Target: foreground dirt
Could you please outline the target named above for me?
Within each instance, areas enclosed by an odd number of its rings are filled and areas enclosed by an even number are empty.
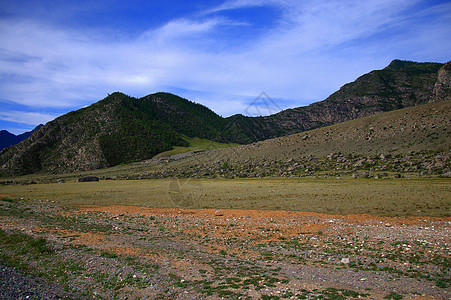
[[[227,209],[218,211],[210,209],[168,209],[127,206],[98,206],[94,205],[62,208],[54,203],[1,201],[0,227],[4,232],[11,235],[20,232],[35,238],[44,237],[52,251],[38,256],[21,252],[5,245],[0,246],[3,261],[17,264],[17,260],[26,261],[26,266],[21,265],[22,271],[42,276],[64,287],[66,291],[81,298],[132,299],[136,298],[165,299],[216,299],[220,298],[263,299],[344,299],[348,298],[389,299],[450,299],[450,218],[431,218],[415,217],[393,218],[364,215],[330,215],[307,212],[246,210]]]

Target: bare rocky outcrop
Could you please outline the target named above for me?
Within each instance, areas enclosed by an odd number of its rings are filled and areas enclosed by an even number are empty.
[[[433,90],[433,95],[430,102],[434,102],[446,100],[451,100],[451,62],[447,62],[438,72],[438,77]]]
[[[77,182],[98,182],[99,180],[99,178],[95,176],[83,176],[85,177],[81,177],[77,179]]]

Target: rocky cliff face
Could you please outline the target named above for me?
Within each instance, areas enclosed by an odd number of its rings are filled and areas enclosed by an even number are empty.
[[[430,102],[434,102],[446,100],[451,100],[451,62],[447,62],[438,72],[438,78],[434,86],[433,93],[433,95]]]

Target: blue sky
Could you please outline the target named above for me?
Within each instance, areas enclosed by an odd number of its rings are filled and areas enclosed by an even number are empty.
[[[165,1],[124,0],[77,1],[55,0],[0,0],[0,128],[18,134],[67,112],[94,103],[116,90],[138,98],[159,91],[171,92],[207,106],[222,116],[240,113],[253,115],[265,110],[257,107],[248,108],[266,102],[255,99],[260,95],[268,95],[278,110],[305,105],[324,99],[344,84],[371,70],[384,68],[394,59],[445,62],[451,58],[451,1],[391,0],[352,0],[330,1],[279,0]]]

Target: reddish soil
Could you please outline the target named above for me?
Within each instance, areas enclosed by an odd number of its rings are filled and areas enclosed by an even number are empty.
[[[34,236],[44,236],[58,249],[62,249],[60,256],[85,266],[84,274],[71,274],[69,288],[79,291],[88,288],[96,295],[106,298],[143,297],[173,299],[217,299],[226,296],[232,298],[261,298],[265,296],[276,298],[309,299],[334,293],[381,299],[392,293],[413,299],[449,299],[450,230],[451,218],[409,217],[385,217],[369,215],[336,215],[311,212],[221,209],[219,217],[216,209],[195,209],[155,208],[117,205],[111,206],[87,205],[63,209],[52,203],[29,204],[19,204],[34,213],[25,218],[13,214],[1,217],[0,226],[3,230],[18,230]],[[104,280],[116,288],[106,290]]]

